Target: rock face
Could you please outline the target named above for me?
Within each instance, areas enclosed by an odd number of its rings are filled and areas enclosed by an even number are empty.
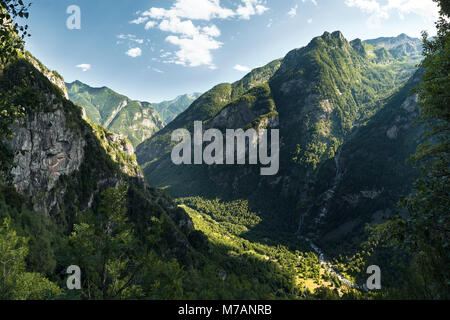
[[[15,134],[10,143],[11,147],[15,150],[19,151],[16,155],[14,161],[16,165],[12,172],[16,189],[21,193],[30,196],[34,199],[35,209],[49,212],[56,203],[56,199],[49,199],[47,196],[56,185],[59,179],[63,175],[69,175],[80,168],[84,158],[84,148],[86,143],[79,134],[67,127],[64,113],[60,110],[54,111],[56,112],[31,114],[14,126],[13,130]]]
[[[406,57],[409,59],[420,59],[422,50],[422,42],[420,39],[408,37],[406,34],[401,34],[398,36],[393,38],[389,38],[383,37],[375,39],[364,41],[368,44],[372,45],[376,49],[384,48],[394,57]]]
[[[144,179],[143,173],[138,164],[134,154],[134,148],[132,144],[125,136],[106,131],[105,136],[106,140],[105,141],[104,148],[108,150],[108,146],[112,146],[114,148],[114,152],[109,153],[110,156],[115,162],[119,163],[121,171],[129,176],[136,177],[142,180]],[[124,155],[128,158],[127,161],[123,161],[123,157]]]
[[[152,161],[170,152],[171,147],[170,138],[171,132],[177,129],[182,128],[192,129],[194,121],[205,121],[210,120],[218,114],[221,110],[232,102],[245,94],[251,89],[263,84],[267,84],[268,79],[280,68],[281,60],[275,60],[265,66],[253,70],[242,79],[231,84],[227,83],[223,83],[216,86],[193,102],[191,106],[177,117],[165,127],[151,138],[140,144],[136,150],[137,157],[140,164],[144,164]],[[253,113],[260,113],[256,109]],[[267,96],[263,98],[267,101]],[[229,108],[235,108],[235,105]],[[221,119],[217,121],[223,122]],[[235,122],[233,119],[229,121]]]
[[[56,72],[50,70],[43,65],[35,58],[28,52],[27,51],[26,55],[29,62],[42,74],[53,84],[61,90],[63,94],[66,99],[69,99],[69,93],[63,78]]]
[[[260,119],[254,124],[259,125],[265,115],[271,119],[277,116],[275,103],[271,97],[270,89],[269,86],[257,86],[252,89],[242,98],[226,106],[215,116],[209,121],[207,123],[207,128],[226,129],[233,129],[244,128],[256,119]],[[257,103],[254,102],[256,99]]]
[[[19,123],[14,126],[13,130],[15,134],[11,141],[10,145],[19,152],[14,159],[17,167],[13,169],[14,182],[18,190],[21,192],[41,190],[43,192],[47,192],[53,188],[61,175],[68,175],[78,169],[83,160],[85,141],[81,137],[66,126],[66,121],[65,116],[61,110],[50,113],[40,113],[27,116],[26,120],[22,119]]]
[[[383,108],[363,127],[358,128],[345,142],[340,150],[340,180],[333,186],[334,190],[330,197],[309,208],[309,215],[306,219],[304,233],[314,233],[317,241],[323,247],[344,249],[342,239],[349,234],[353,234],[355,238],[362,237],[365,223],[379,223],[383,221],[383,216],[387,217],[399,210],[396,205],[400,198],[407,195],[410,191],[414,180],[418,177],[418,173],[411,164],[405,161],[414,153],[423,133],[423,126],[413,124],[418,118],[417,106],[418,102],[417,95],[411,95],[411,90],[418,85],[421,74],[419,70],[401,89],[388,100]],[[333,166],[330,162],[321,170],[325,172]],[[351,247],[350,243],[346,242],[347,249]]]
[[[11,128],[14,134],[8,142],[11,149],[15,152],[14,166],[11,171],[14,185],[19,193],[30,197],[35,210],[54,215],[62,214],[73,215],[75,210],[84,210],[90,207],[95,196],[103,189],[114,186],[128,178],[136,178],[143,182],[143,175],[134,155],[134,147],[124,136],[117,135],[89,122],[80,108],[66,99],[64,81],[41,65],[35,58],[28,54],[26,59],[19,60],[3,71],[12,88],[21,84],[24,77],[30,76],[32,82],[30,95],[36,97],[25,105],[25,115]]]

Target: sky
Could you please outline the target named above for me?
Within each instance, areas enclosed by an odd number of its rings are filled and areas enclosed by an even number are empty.
[[[435,35],[434,21],[438,18],[438,9],[432,0],[119,0],[34,0],[30,9],[29,25],[31,37],[27,39],[26,48],[50,69],[58,71],[68,82],[79,80],[91,86],[100,87],[106,86],[135,100],[154,102],[172,99],[181,94],[206,91],[219,83],[239,81],[250,70],[285,56],[290,50],[307,45],[311,39],[326,32],[341,31],[348,40],[359,38],[363,40],[386,36],[396,36],[402,33],[418,38],[423,29]]]

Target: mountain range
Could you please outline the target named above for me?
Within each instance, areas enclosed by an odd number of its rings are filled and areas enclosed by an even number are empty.
[[[174,197],[200,196],[207,199],[221,198],[226,200],[247,199],[252,209],[258,212],[263,221],[250,232],[264,237],[268,234],[296,233],[323,242],[337,243],[349,237],[349,248],[360,240],[365,224],[393,211],[401,195],[407,194],[415,171],[404,162],[415,149],[420,128],[411,124],[417,116],[415,112],[416,99],[408,91],[419,78],[417,65],[421,58],[421,41],[402,34],[397,37],[363,41],[359,39],[349,41],[338,31],[314,38],[306,47],[293,50],[284,57],[252,71],[242,79],[232,84],[225,83],[216,86],[204,94],[162,130],[138,146],[136,154],[150,184],[164,188]],[[174,144],[170,141],[172,131],[181,127],[192,131],[194,121],[203,121],[205,128],[229,129],[248,128],[280,130],[280,173],[273,177],[261,177],[255,166],[245,165],[236,166],[174,165],[169,154]],[[367,169],[376,161],[380,161],[373,171]],[[391,169],[379,172],[378,169],[385,166]],[[379,147],[381,156],[374,152]]]
[[[102,126],[115,133],[121,134],[129,139],[135,147],[142,142],[149,138],[161,129],[177,115],[186,109],[196,98],[200,94],[188,94],[180,96],[173,100],[154,104],[146,102],[135,101],[106,87],[96,88],[91,87],[79,81],[75,81],[71,83],[66,83],[68,90],[68,95],[71,101],[84,107],[91,121]]]

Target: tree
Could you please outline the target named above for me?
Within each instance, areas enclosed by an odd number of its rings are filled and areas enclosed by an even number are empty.
[[[0,226],[0,299],[16,300],[37,299],[46,299],[55,297],[61,294],[61,290],[57,285],[45,278],[40,273],[30,273],[25,271],[26,267],[25,259],[28,254],[28,250],[27,239],[17,235],[10,225],[11,220],[6,218],[2,226]]]
[[[29,36],[28,29],[28,25],[19,23],[14,21],[17,18],[24,19],[28,19],[29,15],[29,8],[31,4],[26,4],[21,0],[0,0],[0,18],[1,22],[0,31],[0,62],[4,65],[13,57],[17,56],[18,51],[23,51],[23,39],[27,36]]]
[[[163,230],[158,219],[152,219],[152,228],[148,231],[146,244],[138,241],[133,228],[133,224],[128,220],[126,203],[127,189],[126,185],[121,185],[116,188],[111,188],[102,192],[97,214],[91,212],[81,213],[80,222],[74,225],[74,230],[69,239],[70,260],[65,264],[74,264],[80,266],[82,274],[82,296],[87,299],[127,299],[131,298],[164,299],[175,299],[182,298],[183,292],[182,280],[185,273],[176,260],[164,261],[154,252],[149,252],[149,246],[159,243]]]
[[[14,22],[15,17],[26,19],[30,16],[28,11],[30,4],[26,5],[22,0],[0,0],[0,68],[4,68],[11,59],[17,57],[19,52],[23,52],[24,49],[23,40],[28,35],[28,26]],[[8,174],[12,164],[12,160],[14,155],[8,147],[4,140],[11,138],[12,134],[10,130],[11,125],[24,115],[24,109],[22,105],[16,103],[18,98],[22,93],[21,88],[14,88],[11,90],[0,93],[0,183],[8,181],[10,177]]]
[[[407,222],[407,231],[417,253],[416,259],[419,271],[429,275],[430,279],[426,285],[428,294],[434,298],[450,298],[450,276],[447,271],[450,264],[450,217],[449,210],[450,206],[449,181],[450,171],[450,79],[450,24],[447,19],[450,18],[450,6],[447,1],[439,0],[441,17],[437,23],[438,34],[435,39],[429,40],[426,33],[423,34],[424,42],[424,60],[421,66],[426,70],[419,88],[419,96],[422,121],[427,125],[428,131],[426,136],[427,141],[419,146],[418,150],[412,159],[421,167],[422,177],[415,184],[415,193],[403,202],[410,212],[410,218]]]
[[[126,199],[127,189],[125,185],[120,185],[119,187],[107,189],[101,193],[101,199],[97,215],[89,211],[81,215],[80,223],[75,224],[73,232],[69,238],[69,245],[71,249],[73,264],[79,265],[82,271],[83,286],[82,290],[84,298],[93,299],[109,299],[133,297],[139,294],[139,288],[134,285],[136,273],[140,267],[138,259],[134,259],[134,249],[138,247],[135,242],[132,227],[126,216]]]
[[[414,184],[414,191],[410,196],[402,200],[401,204],[409,210],[409,217],[405,219],[399,218],[392,222],[396,224],[396,236],[402,243],[406,243],[412,255],[411,274],[405,276],[415,280],[415,284],[422,297],[434,299],[450,299],[450,276],[447,269],[450,264],[450,216],[449,212],[450,204],[449,184],[450,164],[450,124],[450,24],[448,20],[450,16],[450,2],[443,0],[433,0],[440,4],[440,18],[436,24],[438,32],[436,38],[428,39],[427,32],[423,33],[424,60],[421,65],[424,70],[423,78],[418,88],[421,116],[421,122],[426,125],[427,131],[424,142],[419,146],[416,153],[411,158],[421,171],[422,175]]]
[[[0,174],[0,183],[5,183],[10,182],[11,178],[9,171],[13,163],[14,153],[6,142],[6,140],[11,138],[13,134],[10,127],[19,120],[18,119],[25,115],[25,108],[19,101],[27,87],[16,87],[5,92],[0,92]]]

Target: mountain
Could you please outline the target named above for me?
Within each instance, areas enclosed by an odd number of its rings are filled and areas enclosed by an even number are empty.
[[[138,146],[136,155],[150,184],[165,188],[174,197],[200,196],[207,199],[221,198],[225,201],[248,199],[249,205],[263,220],[248,231],[249,236],[279,238],[283,234],[299,234],[314,239],[354,220],[354,215],[342,217],[338,208],[330,214],[329,219],[336,219],[340,224],[330,224],[322,230],[315,230],[318,209],[338,206],[335,202],[324,200],[345,189],[334,184],[344,174],[360,172],[362,181],[373,179],[373,171],[367,170],[368,164],[361,158],[359,162],[343,160],[358,154],[351,147],[350,141],[358,141],[363,155],[379,141],[374,138],[365,143],[351,138],[374,126],[385,135],[402,137],[401,128],[413,128],[411,115],[402,124],[389,117],[389,122],[372,122],[382,115],[396,114],[391,109],[398,110],[408,98],[405,94],[408,81],[417,71],[416,65],[420,58],[420,40],[402,36],[364,41],[359,39],[348,41],[337,31],[314,38],[306,47],[290,51],[284,58],[252,71],[241,80],[231,84],[220,84],[204,94],[160,132]],[[185,127],[192,132],[193,121],[203,121],[205,129],[213,127],[223,130],[237,128],[280,129],[280,172],[274,177],[261,177],[259,166],[241,165],[237,166],[215,165],[174,165],[169,157],[173,145],[170,140],[172,130]],[[393,178],[394,182],[386,178],[376,186],[369,184],[354,185],[362,195],[371,195],[384,188],[384,192],[374,198],[380,205],[375,209],[365,204],[366,211],[358,211],[362,218],[354,229],[348,228],[332,239],[337,242],[348,236],[354,242],[364,230],[363,222],[392,209],[410,181],[407,174]],[[416,135],[412,131],[406,148],[392,148],[393,154],[384,161],[378,158],[380,169],[390,165],[399,172],[410,172],[404,162],[417,143],[412,137]],[[394,166],[388,163],[393,158],[400,162]],[[388,194],[395,187],[395,195]],[[406,117],[398,113],[397,117]]]
[[[410,193],[414,181],[419,177],[419,173],[407,159],[415,152],[418,145],[423,140],[424,130],[423,125],[415,124],[419,119],[417,95],[413,93],[413,89],[418,86],[423,70],[418,70],[409,81],[381,103],[382,107],[366,124],[355,129],[345,140],[333,161],[329,161],[322,167],[320,175],[329,177],[327,183],[320,186],[314,193],[319,194],[314,203],[304,209],[299,227],[300,232],[314,237],[317,244],[336,254],[352,249],[353,244],[364,241],[366,224],[373,225],[383,222],[385,218],[402,211],[396,207],[398,200]]]
[[[117,93],[107,87],[97,88],[93,88],[79,81],[74,82],[66,84],[68,89],[68,94],[71,101],[84,107],[88,116],[94,123],[98,124],[115,133],[121,134],[125,136],[136,146],[143,141],[147,139],[166,125],[156,110],[150,103],[144,102],[134,101],[123,95]]]
[[[24,107],[24,114],[11,126],[12,138],[5,140],[12,153],[14,164],[10,172],[11,182],[2,175],[0,186],[0,237],[3,245],[9,245],[7,235],[24,237],[24,247],[19,249],[21,238],[14,245],[15,250],[25,250],[23,268],[34,271],[16,279],[3,275],[1,281],[9,285],[0,289],[0,297],[7,299],[40,299],[57,295],[72,299],[125,297],[106,277],[114,281],[123,281],[124,288],[130,288],[129,295],[136,298],[143,295],[133,291],[136,286],[135,275],[140,274],[143,291],[162,297],[161,289],[151,290],[144,283],[157,285],[150,277],[150,260],[164,268],[177,268],[179,262],[189,267],[193,252],[189,238],[196,233],[187,214],[176,206],[170,198],[161,191],[147,186],[140,168],[136,161],[133,146],[124,136],[115,134],[90,121],[83,109],[66,98],[67,89],[62,78],[56,73],[50,71],[28,52],[1,67],[0,88],[3,97],[12,91],[14,101]],[[65,290],[64,278],[66,267],[75,263],[83,269],[83,289],[76,293]],[[134,244],[118,251],[118,256],[103,255],[108,246],[103,237],[110,237],[116,249],[130,241]],[[4,268],[12,275],[23,269],[13,264],[5,263]],[[101,285],[96,280],[103,272],[105,279]],[[111,265],[120,261],[124,264],[118,267]],[[156,224],[164,234],[157,234]],[[119,233],[125,238],[113,238]],[[1,255],[6,252],[0,248]],[[120,274],[113,274],[120,269]]]
[[[145,186],[143,174],[136,160],[132,144],[123,136],[115,134],[89,121],[83,109],[66,99],[67,89],[62,78],[49,70],[27,52],[25,57],[19,59],[2,69],[1,87],[3,92],[22,85],[25,78],[31,85],[27,90],[28,98],[35,99],[35,104],[31,100],[24,102],[25,114],[12,128],[14,135],[7,143],[14,152],[14,167],[11,172],[13,185],[18,193],[29,198],[34,210],[45,212],[65,225],[75,218],[75,214],[93,208],[102,190],[116,186],[121,183],[127,183],[130,188],[130,194],[139,190],[144,202],[153,203],[157,197],[159,205],[169,211],[170,199]]]
[[[251,72],[242,79],[232,84],[226,83],[217,85],[212,89],[198,98],[186,111],[182,113],[171,122],[163,129],[154,136],[154,139],[149,139],[137,147],[137,154],[140,159],[140,163],[144,164],[152,161],[156,158],[169,153],[171,149],[170,137],[172,131],[181,128],[187,128],[192,129],[194,120],[205,121],[217,114],[220,110],[234,99],[241,96],[248,90],[256,86],[267,82],[280,66],[280,60],[276,60],[265,66],[256,69]]]
[[[173,100],[160,102],[161,103],[152,103],[153,106],[158,112],[164,121],[165,123],[169,123],[180,114],[186,110],[201,94],[199,93],[195,93],[191,94],[187,94],[179,96]]]
[[[385,49],[391,56],[397,59],[400,59],[412,61],[416,61],[421,59],[422,45],[422,41],[419,39],[410,37],[405,34],[401,34],[396,37],[383,37],[375,39],[364,41],[368,46],[369,51],[377,51]]]
[[[1,153],[2,158],[10,155],[14,161],[9,173],[2,171],[0,186],[0,256],[9,255],[15,259],[4,260],[0,281],[7,284],[0,289],[0,299],[261,299],[313,297],[312,289],[320,287],[322,283],[334,286],[323,268],[305,242],[285,243],[267,242],[263,244],[246,239],[247,228],[257,225],[260,219],[243,200],[229,205],[216,200],[210,204],[198,202],[195,210],[173,201],[163,190],[148,187],[133,152],[133,146],[124,136],[113,133],[90,120],[85,109],[67,99],[67,89],[61,76],[49,70],[27,52],[0,68],[0,103],[17,104],[25,108],[11,128],[13,134],[3,139],[11,153]],[[67,290],[68,266],[78,266],[82,273],[81,290]],[[235,92],[252,86],[250,79],[262,80],[261,76],[280,65],[276,62],[272,68],[261,70],[234,87]],[[250,89],[255,98],[260,96],[270,102],[263,86]],[[233,216],[236,209],[241,213],[239,218]],[[299,253],[303,258],[299,264]],[[303,286],[309,280],[309,287]],[[219,223],[210,217],[215,216]],[[262,106],[272,108],[271,104]]]

